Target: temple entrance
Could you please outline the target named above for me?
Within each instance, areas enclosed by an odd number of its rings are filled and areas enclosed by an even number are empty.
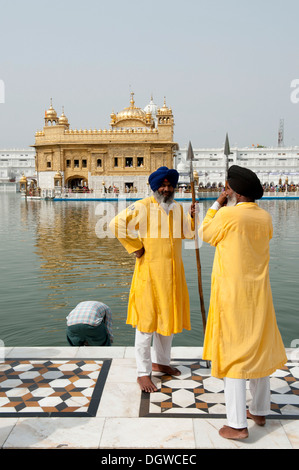
[[[70,177],[66,182],[67,188],[73,190],[71,191],[82,190],[88,187],[87,181],[86,178],[78,176],[73,176],[75,177]]]

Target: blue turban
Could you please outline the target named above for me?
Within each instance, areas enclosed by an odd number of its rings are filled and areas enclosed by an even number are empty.
[[[159,168],[149,176],[149,183],[152,190],[152,191],[156,191],[161,185],[164,180],[167,179],[171,185],[175,188],[177,184],[179,177],[179,173],[174,169],[168,169],[168,168],[164,166]]]

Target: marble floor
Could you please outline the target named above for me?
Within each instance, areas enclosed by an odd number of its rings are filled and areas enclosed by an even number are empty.
[[[31,416],[75,416],[95,416],[110,366],[111,360],[93,360],[79,359],[75,360],[53,359],[7,359],[4,364],[0,364],[0,417]]]
[[[156,373],[153,378],[159,391],[152,394],[141,393],[136,381],[134,349],[129,347],[118,347],[100,348],[95,347],[29,348],[3,348],[0,363],[0,448],[7,449],[177,449],[183,450],[210,449],[299,449],[299,358],[298,349],[287,349],[288,361],[284,368],[277,370],[271,377],[271,412],[264,427],[260,427],[248,419],[249,437],[241,442],[222,439],[217,432],[226,422],[223,381],[211,377],[207,362],[201,360],[202,349],[175,347],[172,351],[173,364],[181,370],[179,378]]]

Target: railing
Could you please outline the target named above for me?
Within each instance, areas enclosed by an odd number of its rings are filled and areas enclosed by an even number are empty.
[[[299,191],[298,189],[295,191],[265,191],[263,195],[265,197],[273,197],[277,198],[278,197],[299,197]]]
[[[150,191],[146,189],[145,191],[133,192],[121,192],[117,191],[109,192],[105,192],[100,189],[99,190],[85,191],[81,191],[55,190],[55,197],[59,198],[68,199],[88,200],[89,199],[119,199],[117,198],[132,199],[130,198],[139,199],[144,198],[150,195]]]
[[[90,191],[75,191],[61,190],[56,188],[54,191],[54,189],[42,190],[41,197],[53,197],[65,199],[91,200],[94,199],[107,199],[105,200],[118,199],[141,199],[149,196],[151,192],[147,187],[146,190],[137,192],[121,192],[117,191],[113,192],[104,192],[102,189]],[[279,192],[275,191],[268,191],[264,192],[264,197],[282,198],[289,197],[299,197],[299,189],[296,191],[284,191]],[[203,199],[217,199],[221,191],[203,190],[205,191],[196,191],[196,198]],[[176,191],[175,196],[175,200],[186,199],[192,199],[192,194],[188,191]]]

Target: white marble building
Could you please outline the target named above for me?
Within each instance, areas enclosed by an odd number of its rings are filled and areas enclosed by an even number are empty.
[[[247,167],[256,172],[262,183],[274,186],[279,184],[280,179],[283,185],[287,178],[289,184],[299,185],[299,147],[274,147],[272,148],[256,147],[250,148],[231,148],[232,153],[229,158],[229,166],[236,164],[245,167]],[[193,167],[198,177],[197,181],[199,185],[206,186],[217,186],[225,183],[226,157],[223,152],[223,148],[194,148],[193,150],[195,159],[193,163]],[[18,182],[23,175],[29,178],[37,179],[35,167],[35,150],[30,148],[22,149],[0,149],[0,183],[5,184],[12,180]],[[190,163],[186,160],[187,154],[187,147],[178,150],[175,155],[174,162],[174,167],[179,171],[180,175],[179,184],[189,184],[190,180]],[[43,186],[48,187],[48,186],[45,181]]]
[[[299,147],[276,147],[274,148],[256,147],[250,148],[230,148],[231,154],[229,157],[229,166],[235,164],[240,166],[249,168],[257,174],[261,182],[272,186],[279,185],[280,179],[283,185],[288,178],[288,184],[299,184]],[[197,172],[198,178],[198,184],[204,186],[217,186],[225,183],[226,159],[223,148],[209,148],[205,149],[201,148],[193,148],[194,155],[193,170]],[[187,185],[190,181],[190,163],[186,160],[188,147],[180,149],[176,152],[175,163],[175,168],[179,171],[180,175],[179,183]]]
[[[35,150],[30,148],[26,148],[22,149],[0,149],[0,182],[5,183],[10,181],[14,181],[18,182],[23,175],[29,178],[35,178],[37,177],[35,169]]]

